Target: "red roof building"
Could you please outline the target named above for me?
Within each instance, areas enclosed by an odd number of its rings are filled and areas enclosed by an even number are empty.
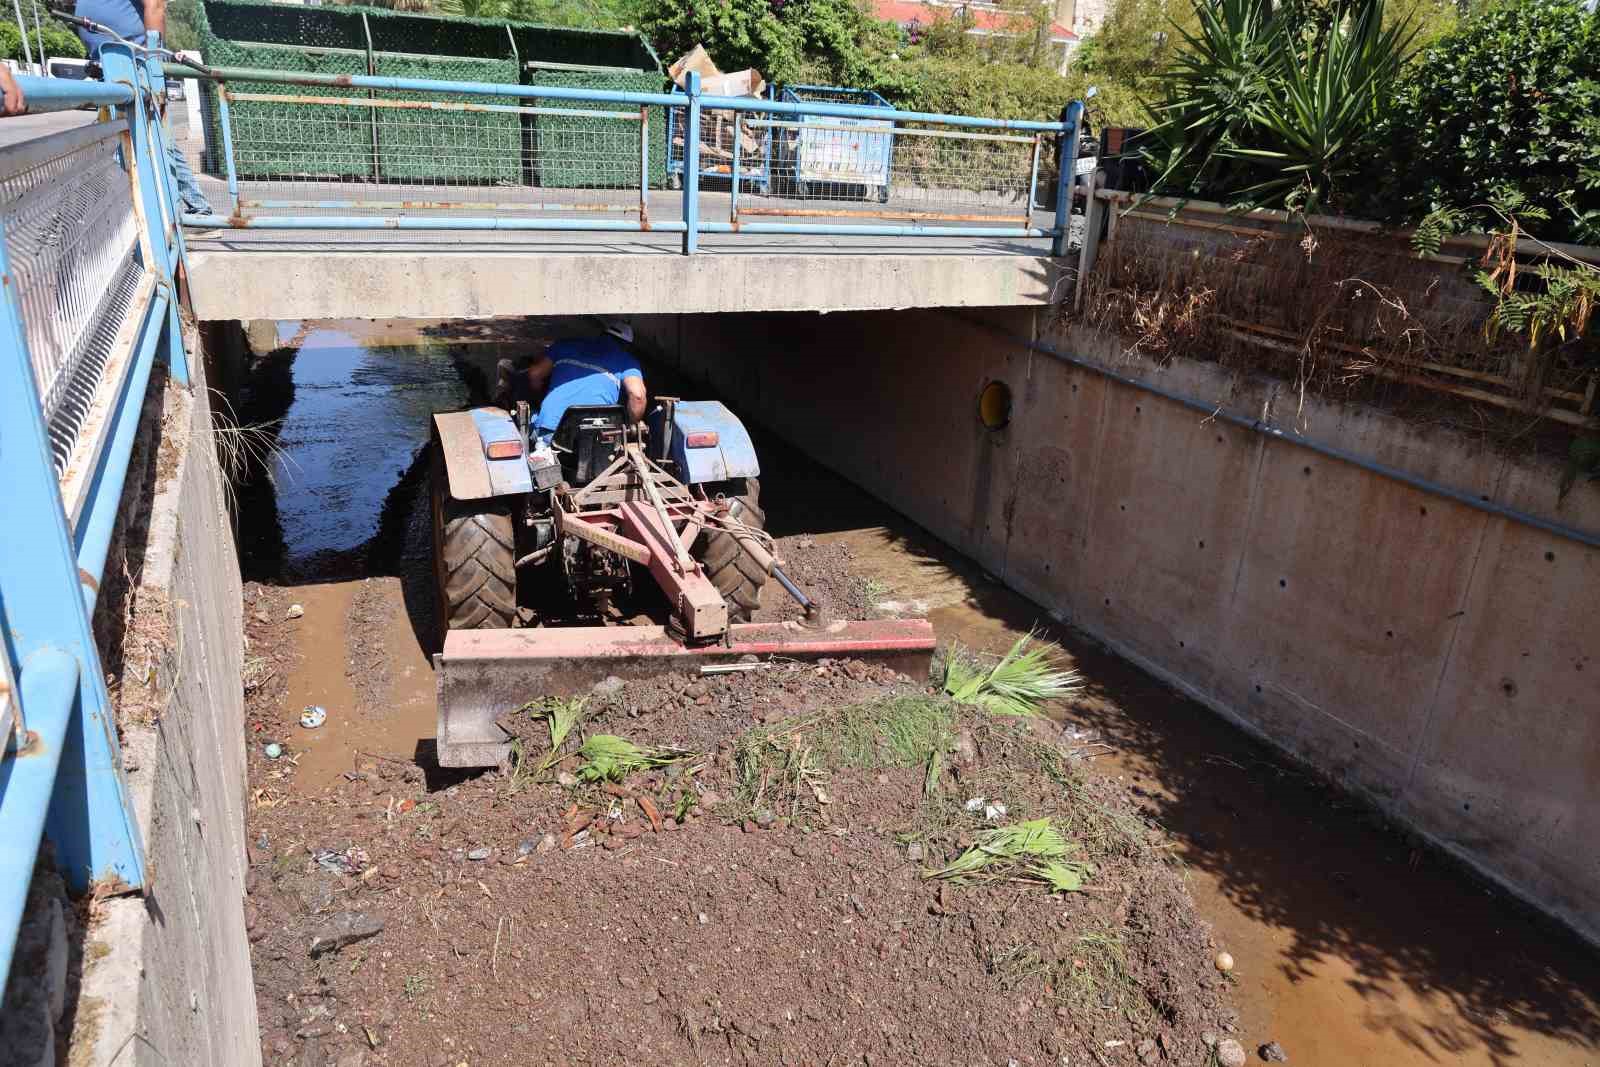
[[[1018,16],[1018,11],[979,0],[960,2],[956,0],[874,0],[873,7],[875,15],[914,32],[919,26],[926,27],[943,18],[965,17],[971,23],[967,32],[975,36],[1017,36],[1013,25]],[[1067,57],[1079,41],[1079,36],[1060,22],[1052,22],[1050,28],[1050,43],[1058,51],[1060,67],[1064,70]]]

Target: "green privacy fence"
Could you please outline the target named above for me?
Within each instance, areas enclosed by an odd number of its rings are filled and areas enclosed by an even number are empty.
[[[328,74],[353,74],[506,84],[569,85],[659,92],[665,82],[659,59],[638,33],[547,27],[481,19],[445,18],[350,6],[332,8],[223,0],[200,4],[201,49],[210,65]],[[228,84],[236,164],[241,179],[342,180],[499,185],[537,184],[573,188],[637,184],[637,151],[626,159],[606,150],[560,154],[592,121],[574,117],[421,110],[244,100],[250,95],[308,95],[283,86],[235,82]],[[664,115],[651,120],[651,184],[664,182]],[[317,89],[318,98],[368,99],[366,90]],[[221,144],[215,101],[207,101],[213,146]],[[423,99],[427,94],[390,93],[385,100]],[[514,106],[515,98],[490,98],[478,102]],[[207,158],[207,170],[218,174],[221,159]]]

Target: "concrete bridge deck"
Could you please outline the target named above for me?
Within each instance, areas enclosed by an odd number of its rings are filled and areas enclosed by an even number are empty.
[[[188,233],[193,309],[202,320],[269,318],[424,318],[551,314],[876,310],[922,307],[1037,306],[1048,302],[1060,268],[1044,241],[988,241],[931,236],[912,240],[875,238],[705,235],[695,256],[682,256],[676,234],[231,230]]]

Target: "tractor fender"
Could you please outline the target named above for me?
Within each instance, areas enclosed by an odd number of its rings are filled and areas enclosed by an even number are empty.
[[[719,482],[737,478],[758,477],[759,469],[756,453],[747,430],[739,419],[721,403],[716,401],[680,401],[675,404],[671,457],[683,474],[683,482],[690,484]],[[687,442],[688,434],[706,431],[716,432],[718,444],[712,446],[689,448]]]
[[[471,500],[530,493],[533,487],[525,453],[508,459],[488,459],[487,448],[492,443],[522,440],[516,424],[507,412],[494,406],[459,412],[440,413],[433,416],[434,433],[442,452],[450,496],[458,500]]]

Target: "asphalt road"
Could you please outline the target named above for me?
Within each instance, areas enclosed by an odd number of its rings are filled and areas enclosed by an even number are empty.
[[[45,136],[94,121],[96,115],[94,111],[75,111],[0,118],[0,148]]]

